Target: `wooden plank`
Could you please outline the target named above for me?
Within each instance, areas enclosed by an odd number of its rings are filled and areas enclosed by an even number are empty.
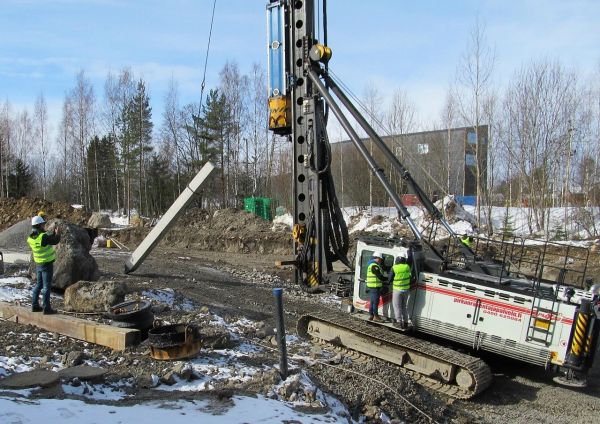
[[[0,318],[13,321],[22,324],[30,324],[49,331],[54,332],[88,342],[108,347],[117,350],[123,350],[126,348],[140,343],[141,339],[140,331],[136,329],[126,329],[98,323],[70,316],[58,314],[52,315],[44,315],[40,312],[32,312],[29,307],[23,307],[4,302],[0,302]]]

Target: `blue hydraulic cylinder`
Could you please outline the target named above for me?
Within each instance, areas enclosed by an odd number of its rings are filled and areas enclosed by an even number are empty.
[[[283,1],[273,1],[267,5],[267,26],[268,48],[268,97],[286,96],[286,92],[285,47],[285,23],[284,6]]]

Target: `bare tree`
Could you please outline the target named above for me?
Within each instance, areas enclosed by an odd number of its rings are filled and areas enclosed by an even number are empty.
[[[553,194],[558,189],[554,185],[558,175],[558,180],[566,178],[563,163],[569,144],[571,121],[578,108],[578,90],[575,75],[564,70],[560,64],[546,61],[533,63],[516,74],[507,91],[505,102],[505,108],[510,115],[508,131],[512,147],[510,156],[517,168],[526,200],[530,207],[530,231],[544,230],[548,237],[550,230],[547,226],[547,207],[552,205]]]
[[[95,98],[93,88],[90,81],[87,79],[82,69],[76,76],[76,83],[70,95],[73,115],[74,133],[76,139],[77,157],[78,155],[77,166],[79,201],[89,205],[91,201],[90,180],[86,164],[87,149],[94,130],[95,120]]]
[[[37,97],[34,108],[35,134],[40,155],[40,159],[42,166],[42,177],[41,184],[43,199],[46,199],[47,185],[47,175],[48,145],[47,141],[48,133],[48,114],[47,105],[43,93]]]
[[[479,132],[482,122],[485,99],[489,94],[495,62],[495,51],[486,44],[485,25],[481,23],[478,16],[471,31],[467,50],[457,71],[458,92],[456,98],[459,112],[466,125],[473,127],[475,134],[475,168],[477,207],[477,226],[481,227],[481,202],[484,189],[484,176],[486,172],[481,144],[488,141],[481,139]]]
[[[172,145],[173,149],[175,165],[177,188],[179,194],[181,191],[181,174],[180,147],[183,127],[181,110],[179,105],[178,88],[177,84],[173,78],[171,78],[165,100],[165,108],[163,112],[163,122],[161,131],[164,141],[168,144]]]
[[[380,93],[372,82],[371,82],[366,85],[363,97],[363,101],[366,109],[367,118],[370,125],[374,128],[379,128],[382,121],[382,97]],[[369,206],[371,214],[373,210],[373,202],[374,198],[373,191],[373,173],[369,172]],[[372,157],[373,155],[373,141],[369,139],[369,151]]]

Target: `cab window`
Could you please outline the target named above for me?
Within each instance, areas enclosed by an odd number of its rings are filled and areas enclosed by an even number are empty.
[[[360,287],[359,296],[362,300],[366,300],[369,296],[367,292],[366,279],[368,264],[371,259],[374,252],[373,250],[362,250],[360,258],[360,272],[359,276],[360,282]],[[384,260],[381,267],[385,277],[387,274],[393,265],[394,261],[394,256],[383,253]],[[389,288],[385,280],[382,290],[382,294],[389,292]]]

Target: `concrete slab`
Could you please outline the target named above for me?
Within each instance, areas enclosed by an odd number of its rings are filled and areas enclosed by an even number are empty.
[[[76,378],[80,380],[89,381],[98,381],[103,380],[104,376],[107,372],[107,370],[103,368],[99,367],[93,367],[85,365],[79,365],[81,366],[70,367],[59,371],[59,375],[61,379],[70,380]]]
[[[34,370],[25,372],[13,374],[1,380],[0,381],[0,388],[9,389],[23,389],[35,387],[48,387],[58,383],[59,379],[59,375],[57,372],[45,370]]]

